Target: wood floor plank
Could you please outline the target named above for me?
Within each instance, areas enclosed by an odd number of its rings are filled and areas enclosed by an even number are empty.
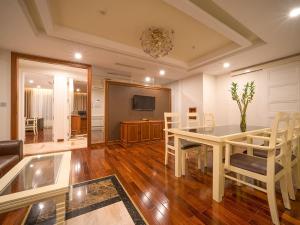
[[[217,203],[212,200],[212,164],[211,155],[208,163],[208,167],[203,171],[197,169],[197,163],[195,158],[191,156],[187,162],[187,167],[186,176],[179,178],[174,177],[174,159],[170,155],[169,166],[164,166],[164,146],[162,142],[154,142],[145,144],[139,144],[125,149],[118,145],[114,145],[87,150],[78,150],[72,151],[71,172],[70,177],[73,184],[114,174],[117,175],[120,181],[134,203],[146,219],[150,225],[157,225],[172,224],[170,225],[217,224],[223,224],[230,225],[239,224],[243,225],[248,224],[256,225],[261,224],[272,224],[269,211],[267,200],[265,193],[260,192],[248,187],[243,186],[239,187],[233,181],[226,181],[224,199],[221,203]],[[277,193],[277,201],[280,218],[282,224],[300,224],[300,190],[296,195],[296,201],[292,201],[292,210],[288,210],[284,209],[280,193]],[[21,218],[25,210],[19,212],[20,217],[16,217],[18,212],[13,212],[0,216],[0,224],[9,225],[13,224],[18,225],[20,221],[13,218]]]

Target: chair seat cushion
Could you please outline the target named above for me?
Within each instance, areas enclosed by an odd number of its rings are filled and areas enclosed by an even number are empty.
[[[268,155],[267,151],[262,150],[258,149],[253,149],[253,155],[259,157],[263,158],[267,158],[267,153]],[[276,149],[276,155],[277,157],[280,153],[280,149]],[[291,158],[292,161],[296,159],[296,156],[294,155],[292,155]],[[247,153],[247,151],[243,152],[246,153]]]
[[[198,147],[202,145],[194,142],[192,142],[185,140],[181,140],[181,149],[185,150],[188,149]],[[170,140],[168,143],[168,145],[170,145],[174,146],[174,140]]]
[[[266,175],[267,173],[267,160],[263,158],[256,157],[247,155],[245,154],[240,154],[239,153],[231,155],[230,160],[230,164],[235,167],[246,170],[263,175]],[[283,168],[280,164],[276,163],[275,164],[275,173],[281,172],[279,171],[283,169]]]

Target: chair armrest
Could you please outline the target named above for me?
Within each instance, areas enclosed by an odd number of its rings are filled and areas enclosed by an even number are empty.
[[[270,137],[263,136],[253,135],[247,135],[247,137],[255,139],[261,139],[259,140],[269,141],[270,139]]]
[[[20,160],[23,158],[23,141],[21,140],[12,140],[8,141],[0,141],[0,154],[1,156],[8,155],[18,155]]]
[[[225,141],[225,143],[232,145],[243,147],[248,147],[258,149],[268,151],[272,149],[268,146],[263,146],[251,144],[242,142],[230,141]]]

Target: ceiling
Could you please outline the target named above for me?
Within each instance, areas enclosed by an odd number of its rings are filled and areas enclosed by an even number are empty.
[[[210,1],[190,0],[128,0],[131,4],[126,4],[122,1],[110,0],[89,0],[85,1],[71,0],[60,1],[56,0],[2,0],[0,4],[0,47],[15,51],[55,58],[75,61],[73,54],[78,51],[82,53],[83,57],[80,62],[91,64],[97,67],[134,77],[140,77],[151,76],[163,82],[181,79],[195,74],[204,73],[214,75],[221,75],[237,69],[246,68],[252,65],[298,53],[300,52],[300,18],[288,18],[288,14],[292,7],[300,6],[300,2],[296,0],[250,0],[214,0]],[[144,53],[139,45],[140,33],[149,25],[158,25],[175,30],[175,48],[170,56],[158,59],[154,59]],[[162,77],[158,76],[160,68],[166,70],[166,75]],[[232,66],[226,70],[222,66],[224,62],[229,62]],[[191,49],[195,42],[195,49]]]
[[[187,62],[234,43],[229,39],[188,15],[168,4],[160,0],[128,0],[124,1],[114,0],[91,0],[87,2],[80,0],[52,0],[48,1],[50,10],[54,23],[60,26],[69,28],[93,35],[136,48],[141,48],[140,37],[143,31],[150,26],[162,27],[174,30],[175,34],[174,43],[175,47],[171,53],[170,57]]]

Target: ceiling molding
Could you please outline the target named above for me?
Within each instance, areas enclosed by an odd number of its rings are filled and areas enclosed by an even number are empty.
[[[246,38],[220,21],[215,18],[199,7],[193,3],[189,1],[185,0],[163,0],[163,1],[190,16],[196,20],[204,24],[208,27],[218,32],[229,39],[236,43],[242,47],[246,47],[251,45],[252,43]]]
[[[54,37],[87,45],[92,47],[96,47],[104,50],[132,57],[138,58],[142,60],[151,61],[155,63],[161,63],[172,66],[175,66],[182,69],[186,69],[187,65],[185,62],[175,59],[168,57],[158,59],[154,59],[147,55],[140,49],[136,48],[117,42],[113,41],[93,35],[82,32],[65,27],[54,24],[53,19],[50,12],[49,6],[47,0],[34,0],[37,7],[38,12],[47,35]]]
[[[300,53],[293,55],[265,62],[255,65],[254,65],[234,71],[229,74],[232,76],[236,76],[253,72],[269,68],[295,62],[300,62]]]
[[[143,52],[142,49],[137,48],[96,36],[58,25],[54,23],[49,7],[48,0],[34,0],[38,15],[41,21],[40,22],[43,26],[46,35],[56,38],[74,42],[97,48],[117,54],[125,57],[134,58],[144,62],[173,67],[190,73],[194,73],[199,70],[202,66],[212,63],[225,57],[241,51],[255,46],[256,45],[232,28],[214,17],[201,8],[190,1],[184,0],[162,0],[166,3],[174,7],[195,19],[196,20],[224,36],[234,42],[234,43],[228,45],[207,54],[199,57],[188,62],[189,63],[169,57],[165,57],[158,59],[154,59]],[[25,6],[24,2],[21,6],[21,8]],[[31,20],[31,24],[34,24]]]

